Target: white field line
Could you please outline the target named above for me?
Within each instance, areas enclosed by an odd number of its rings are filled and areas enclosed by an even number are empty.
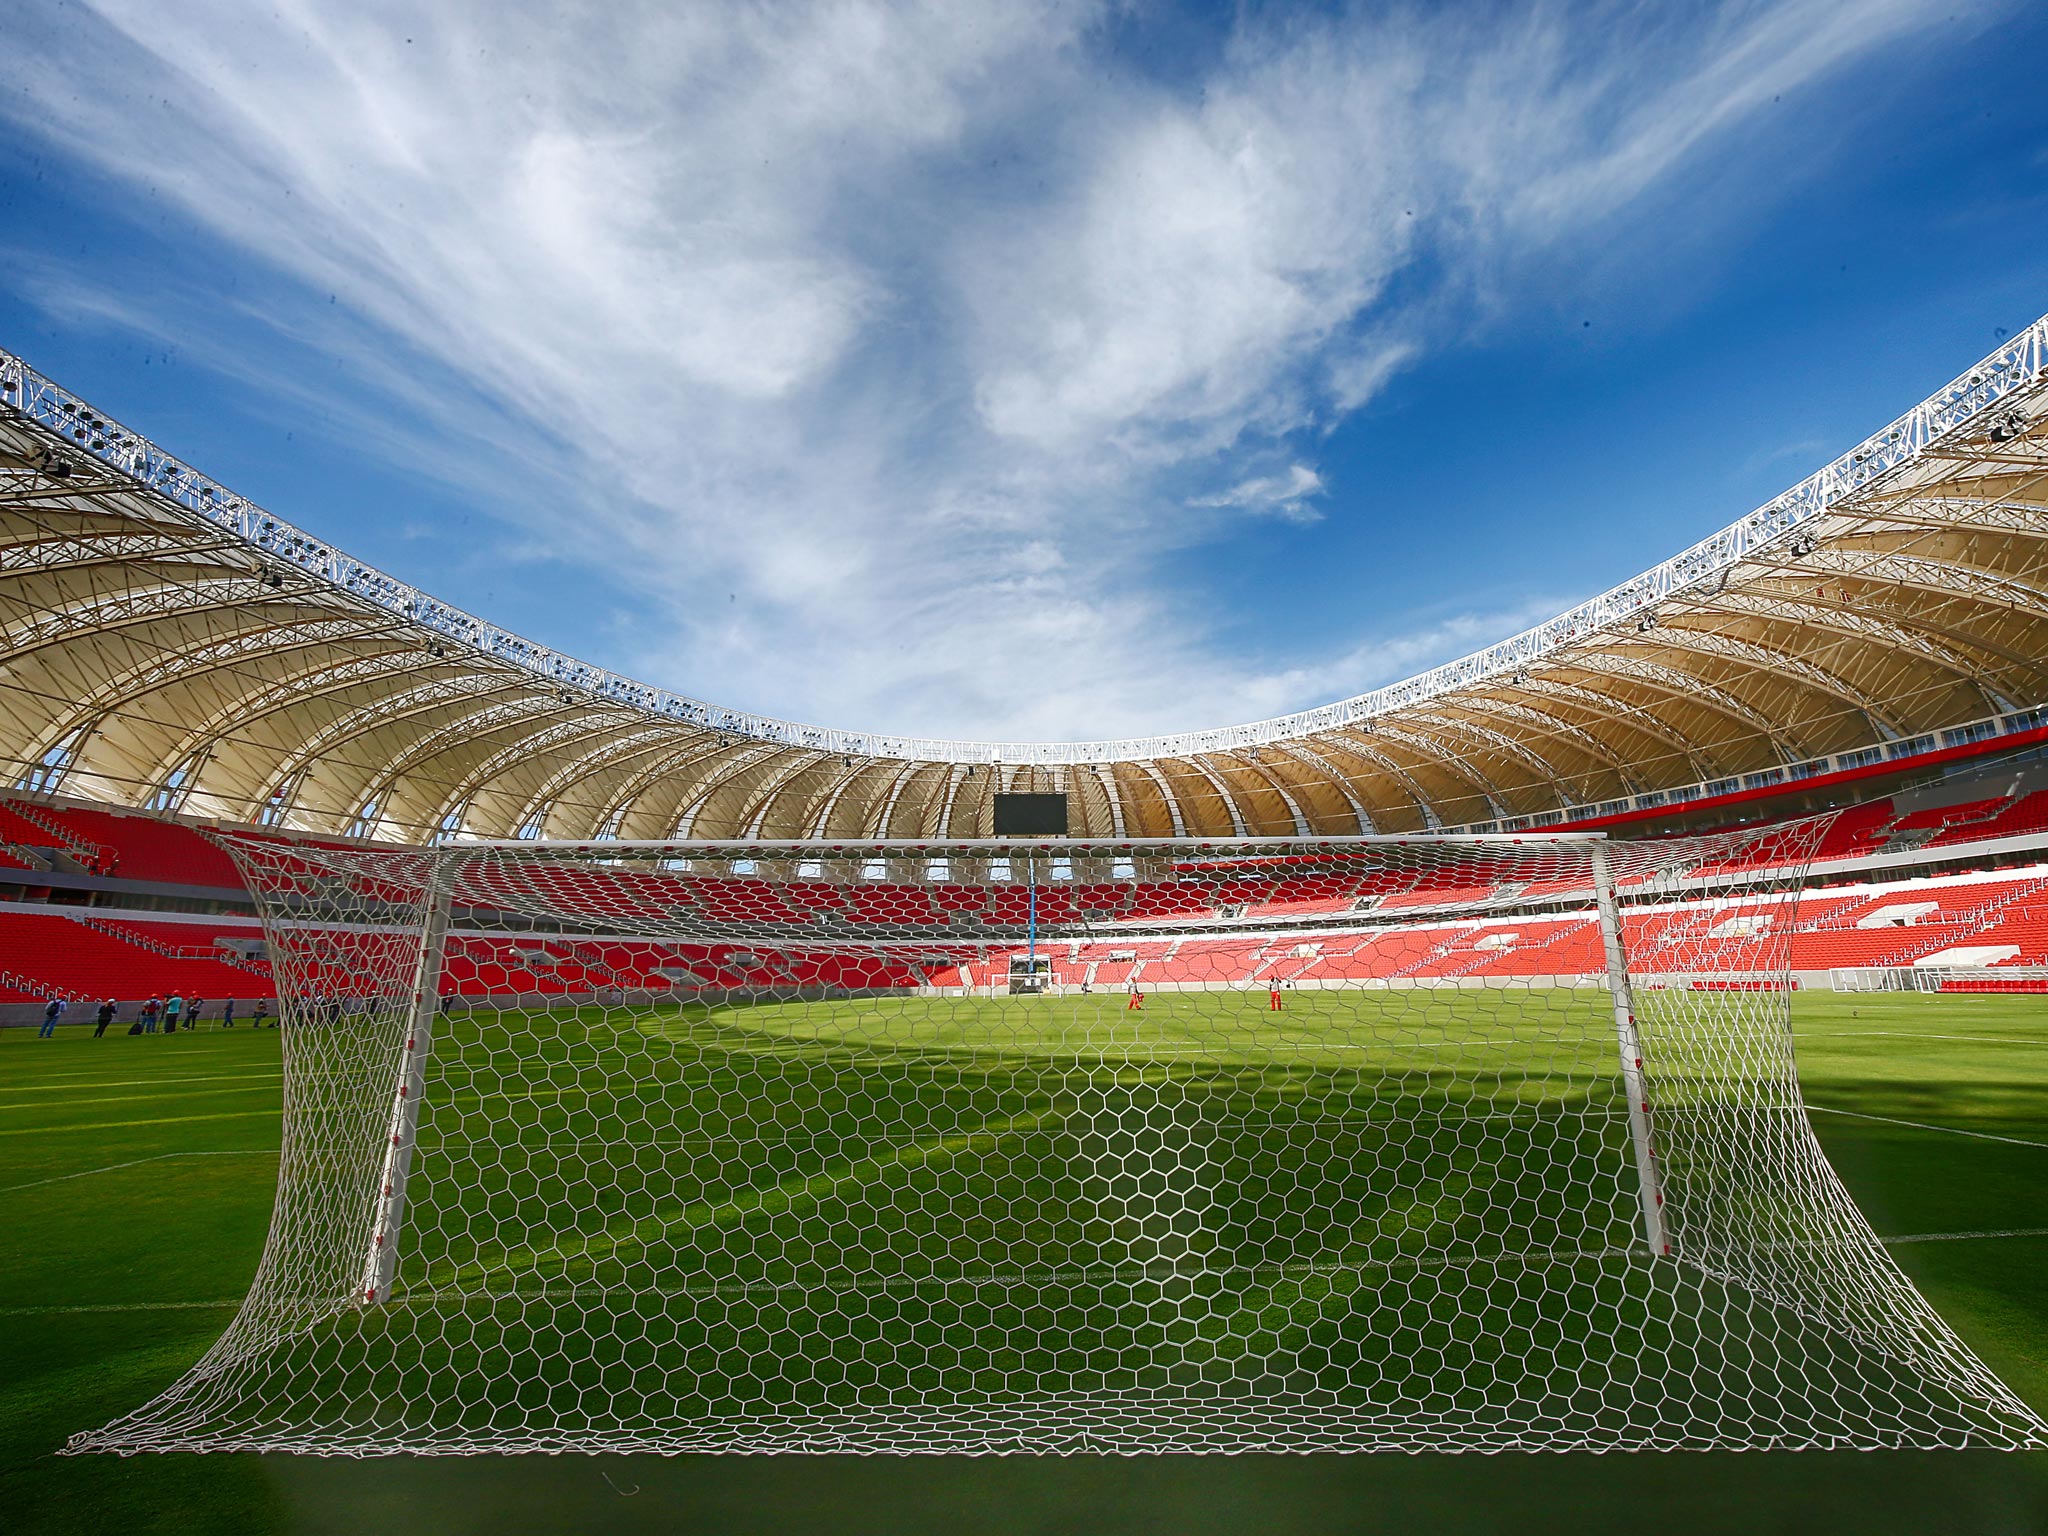
[[[76,1087],[154,1086],[190,1082],[244,1081],[256,1076],[282,1078],[282,1069],[273,1068],[239,1073],[130,1080],[94,1081],[87,1083],[46,1083],[0,1086],[0,1093],[22,1093],[64,1091]]]
[[[2048,1039],[2032,1038],[1968,1036],[1926,1034],[1908,1031],[1833,1031],[1795,1030],[1795,1038],[1890,1038],[1977,1043],[1990,1043],[2048,1047]]]
[[[1011,1270],[972,1275],[895,1277],[843,1285],[821,1285],[812,1280],[733,1282],[703,1286],[663,1287],[556,1286],[535,1290],[417,1290],[395,1297],[395,1305],[506,1300],[568,1299],[619,1292],[636,1297],[682,1298],[789,1291],[851,1293],[975,1285],[1008,1288],[1135,1280],[1169,1281],[1252,1275],[1307,1276],[1410,1270],[1432,1271],[1492,1265],[1532,1268],[1618,1260],[1639,1264],[1651,1261],[1640,1246],[1606,1247],[1463,1254],[1401,1255],[1380,1259],[1234,1264],[1184,1264],[1173,1261],[1046,1270]],[[2048,1236],[2048,1227],[1898,1235],[1878,1240],[1887,1245]]]
[[[276,1114],[272,1109],[185,1116],[164,1117],[58,1126],[42,1126],[0,1129],[0,1137],[67,1134],[104,1129],[124,1129],[144,1125],[179,1124],[242,1118],[260,1118]],[[1888,1123],[1919,1129],[2032,1147],[2048,1150],[2048,1143],[1919,1122],[1807,1104],[1807,1111],[1835,1114]]]
[[[1415,1256],[1376,1261],[1183,1268],[1168,1264],[1138,1266],[1136,1272],[1122,1266],[1058,1271],[1024,1271],[960,1277],[905,1277],[863,1286],[821,1288],[814,1281],[751,1282],[703,1287],[624,1289],[631,1298],[677,1299],[790,1290],[866,1291],[922,1288],[926,1286],[984,1285],[1005,1288],[1140,1278],[1163,1281],[1256,1273],[1307,1275],[1381,1270],[1455,1268],[1462,1264],[1524,1264],[1530,1267],[1616,1259],[1639,1260],[1644,1256],[1633,1247],[1451,1257]],[[571,1286],[532,1291],[421,1291],[399,1296],[396,1305],[429,1305],[448,1299],[464,1306],[478,1302],[561,1300],[610,1295],[616,1287]],[[148,1302],[0,1307],[0,1317],[190,1310],[229,1310],[241,1306],[241,1298],[206,1301]],[[1885,1247],[1944,1242],[2048,1237],[2048,1227],[1894,1235],[1877,1239]],[[254,1155],[227,1153],[166,1155]]]
[[[99,1071],[36,1071],[34,1083],[24,1083],[19,1087],[42,1087],[46,1085],[62,1085],[75,1077],[86,1079],[81,1087],[94,1087],[101,1080]],[[253,1071],[265,1071],[271,1075],[282,1072],[284,1067],[271,1067],[266,1063],[253,1063],[249,1066],[229,1074],[233,1077],[244,1077]],[[220,1067],[218,1061],[193,1061],[193,1067]],[[178,1030],[177,1039],[192,1033],[195,1040],[200,1037],[191,1030]],[[145,1040],[161,1040],[163,1034],[145,1034]],[[8,1061],[0,1056],[11,1068],[24,1064],[19,1061]],[[18,1024],[17,1028],[30,1028],[25,1024]],[[165,1081],[157,1076],[149,1081]],[[178,1047],[178,1051],[184,1051],[184,1047]]]
[[[859,1291],[966,1285],[1013,1287],[1139,1278],[1166,1281],[1248,1273],[1307,1275],[1404,1268],[1456,1267],[1460,1264],[1525,1262],[1528,1266],[1644,1257],[1637,1249],[1544,1250],[1527,1255],[1504,1254],[1433,1260],[1422,1256],[1361,1263],[1319,1263],[1181,1268],[1170,1265],[1140,1266],[1136,1272],[1119,1266],[1094,1270],[1030,1271],[954,1277],[929,1276],[889,1280],[866,1286],[823,1288]],[[813,1280],[671,1288],[557,1287],[528,1291],[421,1291],[399,1296],[395,1305],[432,1305],[449,1300],[461,1305],[510,1301],[569,1300],[609,1295],[620,1289],[634,1299],[685,1299],[729,1294],[821,1289]],[[0,1317],[237,1308],[242,1298],[208,1301],[147,1302],[0,1307]],[[1885,1246],[2048,1237],[2048,1226],[1896,1235],[1877,1239]]]
[[[2048,1150],[2048,1142],[2039,1141],[1872,1114],[1807,1103],[1808,1111],[1838,1115],[1929,1131]]]
[[[0,1316],[12,1317],[75,1314],[141,1312],[168,1310],[204,1310],[208,1309],[231,1310],[241,1306],[243,1298],[213,1301],[181,1301],[35,1306],[0,1308]]]
[[[1276,1042],[1266,1046],[1223,1040],[1213,1045],[1193,1044],[1146,1045],[1133,1042],[1064,1042],[1041,1040],[1021,1045],[983,1045],[964,1040],[959,1042],[791,1038],[788,1042],[733,1049],[726,1054],[745,1056],[783,1056],[835,1052],[844,1054],[877,1053],[900,1059],[941,1058],[965,1056],[1111,1059],[1138,1064],[1155,1057],[1206,1056],[1248,1061],[1339,1052],[1364,1053],[1387,1051],[1455,1051],[1470,1048],[1493,1049],[1520,1047],[1596,1048],[1612,1042],[1593,1035],[1413,1040],[1390,1039],[1360,1043],[1305,1040]]]
[[[257,1110],[146,1118],[105,1122],[90,1122],[52,1126],[35,1126],[0,1129],[0,1137],[31,1135],[57,1136],[89,1131],[123,1129],[149,1125],[184,1124],[227,1119],[276,1117],[280,1112],[272,1107]]]
[[[243,1150],[202,1150],[169,1152],[119,1163],[36,1180],[10,1186],[0,1187],[0,1194],[12,1193],[108,1172],[121,1170],[173,1158],[227,1156],[279,1156],[278,1149],[247,1149]]]
[[[1399,1270],[1441,1270],[1477,1265],[1517,1265],[1530,1268],[1616,1260],[1647,1264],[1650,1257],[1639,1248],[1538,1249],[1523,1254],[1413,1255],[1376,1260],[1185,1266],[1171,1262],[1048,1270],[1017,1270],[965,1275],[904,1276],[826,1286],[814,1280],[746,1281],[677,1287],[556,1286],[530,1290],[413,1290],[396,1295],[390,1305],[402,1307],[452,1302],[458,1306],[509,1301],[565,1300],[621,1294],[634,1299],[681,1299],[788,1292],[854,1294],[967,1286],[1014,1288],[1140,1280],[1160,1282],[1254,1275],[1293,1277]],[[52,1305],[0,1308],[0,1316],[129,1311],[240,1305],[236,1302],[209,1302]]]
[[[1532,1120],[1579,1121],[1582,1125],[1613,1121],[1625,1116],[1625,1106],[1553,1100],[1526,1102],[1463,1113],[1441,1110],[1426,1119],[1368,1108],[1306,1113],[1300,1111],[1326,1097],[1349,1101],[1348,1094],[1318,1095],[1281,1088],[1286,1100],[1264,1116],[1222,1115],[1184,1123],[1183,1130],[1198,1125],[1205,1131],[1232,1129],[1284,1131],[1340,1125],[1369,1130],[1390,1127],[1439,1130],[1489,1124],[1517,1125]],[[913,1144],[933,1134],[928,1127],[889,1131],[863,1125],[849,1130],[783,1131],[776,1135],[749,1134],[744,1130],[634,1139],[631,1149],[641,1152],[664,1152],[709,1147],[762,1147],[804,1145],[825,1141],[862,1141],[878,1145]],[[619,1148],[617,1136],[575,1137],[549,1132],[543,1142],[519,1144],[528,1155],[543,1155],[588,1146]],[[461,1130],[469,1115],[461,1112],[454,1126],[440,1125],[431,1140],[424,1136],[420,1145],[444,1154],[479,1144]],[[469,1100],[461,1109],[520,1101],[532,1095],[508,1095]],[[454,1107],[453,1102],[428,1100],[422,1105],[425,1114]],[[1031,1102],[1043,1102],[1047,1096],[1036,1094]],[[486,1130],[493,1134],[501,1127],[492,1123]]]
[[[0,1105],[0,1115],[18,1109],[30,1112],[45,1111],[82,1106],[117,1105],[147,1105],[193,1098],[206,1099],[238,1093],[259,1092],[278,1094],[281,1086],[276,1083],[256,1083],[237,1087],[196,1089],[188,1091],[24,1102]]]

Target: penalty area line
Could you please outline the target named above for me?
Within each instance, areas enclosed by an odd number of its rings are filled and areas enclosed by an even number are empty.
[[[1842,1109],[1809,1103],[1805,1106],[1809,1111],[1843,1116],[1923,1130],[2048,1150],[2048,1142],[2044,1142],[2009,1136]]]
[[[280,1069],[266,1069],[261,1071],[193,1076],[179,1076],[145,1079],[72,1081],[9,1085],[0,1089],[0,1093],[19,1093],[65,1091],[80,1087],[99,1088],[122,1086],[155,1086],[192,1082],[247,1081],[253,1077],[279,1078],[282,1074]]]
[[[0,1129],[0,1137],[27,1135],[55,1135],[107,1129],[125,1129],[138,1126],[160,1125],[243,1118],[275,1118],[280,1113],[276,1108],[265,1108],[260,1110],[115,1121]]]
[[[1989,1043],[2039,1047],[2048,1047],[2048,1039],[2039,1039],[2012,1037],[1990,1037],[1971,1035],[1930,1034],[1917,1031],[1872,1031],[1808,1030],[1797,1033],[1815,1038],[1880,1038],[1975,1043]]]
[[[2032,1238],[2048,1236],[2048,1227],[2025,1228],[1943,1233],[1923,1233],[1882,1237],[1878,1240],[1885,1246],[1981,1239]]]
[[[177,1301],[0,1307],[0,1317],[106,1313],[145,1312],[164,1310],[232,1310],[241,1307],[242,1298],[213,1301]]]
[[[130,1168],[172,1158],[226,1156],[280,1156],[278,1149],[239,1149],[235,1150],[206,1150],[176,1151],[27,1182],[11,1186],[0,1187],[0,1195],[104,1173]]]

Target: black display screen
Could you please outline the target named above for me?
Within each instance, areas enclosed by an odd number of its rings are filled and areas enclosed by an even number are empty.
[[[1068,830],[1068,804],[1066,795],[1041,793],[999,793],[994,796],[993,833],[998,836],[1065,836]]]

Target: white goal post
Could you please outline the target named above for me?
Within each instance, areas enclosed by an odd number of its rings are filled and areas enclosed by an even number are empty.
[[[2048,993],[2048,966],[2002,965],[1910,965],[1906,966],[1836,968],[1830,972],[1831,987],[1835,992],[1962,993]]]
[[[1631,844],[1591,835],[1060,841],[471,843],[428,849],[319,848],[255,834],[224,835],[262,909],[283,1017],[286,1087],[280,1183],[267,1248],[248,1297],[207,1357],[156,1400],[72,1443],[71,1450],[1121,1452],[2045,1445],[2048,1428],[1947,1329],[1876,1240],[1814,1140],[1793,1066],[1786,961],[1799,884],[1826,822]]]

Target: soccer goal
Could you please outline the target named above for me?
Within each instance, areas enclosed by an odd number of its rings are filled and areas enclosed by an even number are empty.
[[[213,1350],[160,1398],[73,1442],[72,1450],[1126,1452],[2044,1445],[2048,1431],[1918,1296],[1849,1199],[1810,1132],[1793,1063],[1784,946],[1818,825],[1629,845],[1583,836],[821,844],[474,844],[411,852],[313,848],[250,836],[227,839],[262,907],[285,1027],[285,1142],[271,1235],[250,1294]],[[1030,991],[1048,954],[1061,981]]]
[[[1974,965],[1914,966],[1838,968],[1831,972],[1831,985],[1836,992],[1994,993],[2048,993],[2048,966]]]

